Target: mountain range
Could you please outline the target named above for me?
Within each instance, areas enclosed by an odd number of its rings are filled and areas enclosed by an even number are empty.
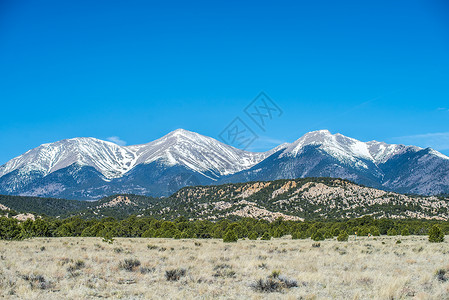
[[[190,186],[311,177],[330,177],[347,179],[359,184],[396,192],[426,195],[435,195],[449,193],[449,157],[429,148],[391,144],[376,141],[364,142],[339,134],[332,134],[326,130],[310,132],[292,143],[286,143],[265,152],[251,152],[238,149],[211,138],[186,130],[178,129],[150,143],[139,145],[123,146],[93,138],[75,138],[42,145],[30,150],[0,166],[0,194],[49,197],[84,200],[93,200],[114,194],[136,194],[154,196],[168,196],[185,186]]]

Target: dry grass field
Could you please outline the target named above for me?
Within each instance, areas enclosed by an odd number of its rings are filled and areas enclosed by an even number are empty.
[[[118,238],[111,245],[98,238],[37,238],[21,241],[0,241],[0,297],[11,299],[84,299],[88,298],[169,299],[333,299],[449,299],[449,274],[436,274],[438,270],[449,268],[449,242],[433,244],[428,242],[426,236],[410,236],[406,237],[350,238],[349,243],[327,240],[320,243],[320,247],[312,247],[313,241],[284,238],[267,241],[254,241],[244,240],[237,243],[226,244],[219,240],[190,240]],[[264,287],[265,282],[276,291],[261,291],[256,288]],[[274,271],[274,280],[266,280]],[[262,285],[256,285],[258,279],[263,279]]]

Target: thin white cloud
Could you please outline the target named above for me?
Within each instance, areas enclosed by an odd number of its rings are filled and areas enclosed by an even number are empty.
[[[439,133],[430,133],[414,135],[398,137],[393,138],[393,140],[399,143],[409,145],[414,145],[426,148],[426,147],[430,147],[437,150],[449,150],[449,132],[441,132]]]
[[[278,139],[273,138],[266,136],[260,136],[245,150],[250,151],[266,151],[276,147],[284,143],[285,143],[285,141]]]
[[[128,143],[127,142],[121,139],[117,136],[110,136],[112,137],[108,137],[107,140],[121,146],[124,146]]]

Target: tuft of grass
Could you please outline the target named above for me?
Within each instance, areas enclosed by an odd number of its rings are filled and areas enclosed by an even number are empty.
[[[265,263],[262,263],[258,265],[258,268],[263,269],[267,269],[268,267],[269,266]]]
[[[219,264],[214,267],[214,271],[217,271],[212,275],[215,277],[231,278],[235,278],[236,277],[236,273],[229,264]]]
[[[273,270],[271,274],[270,273],[269,278],[271,278],[275,279],[279,277],[281,272],[280,270]]]
[[[139,260],[135,259],[126,259],[122,262],[120,262],[119,267],[119,268],[127,271],[130,272],[136,271],[136,270],[141,264],[141,262]]]
[[[140,273],[143,274],[151,273],[155,272],[156,269],[153,267],[140,267],[139,270]]]
[[[185,276],[186,272],[186,270],[182,268],[178,268],[176,269],[168,270],[165,272],[165,276],[167,281],[178,281],[181,277]]]
[[[122,253],[123,252],[123,248],[119,247],[116,247],[112,250],[116,253]]]
[[[43,276],[41,275],[23,275],[22,278],[29,283],[32,289],[40,289],[44,290],[49,289],[53,287],[53,284]]]
[[[66,269],[68,270],[66,271],[70,272],[74,272],[81,269],[85,267],[85,262],[82,260],[78,260],[76,261]]]
[[[440,269],[436,271],[435,275],[438,280],[442,282],[444,282],[448,281],[448,279],[447,274],[449,272],[445,269]]]
[[[275,278],[269,276],[267,279],[260,279],[255,282],[251,286],[255,291],[260,292],[268,293],[275,292],[281,292],[285,289],[293,288],[294,287],[298,287],[298,285],[297,281],[290,279],[280,275],[279,275]]]

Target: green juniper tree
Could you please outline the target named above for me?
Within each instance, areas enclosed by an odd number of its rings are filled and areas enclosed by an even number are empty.
[[[430,228],[428,237],[430,242],[443,242],[444,240],[444,234],[438,225],[433,225],[431,229]]]

